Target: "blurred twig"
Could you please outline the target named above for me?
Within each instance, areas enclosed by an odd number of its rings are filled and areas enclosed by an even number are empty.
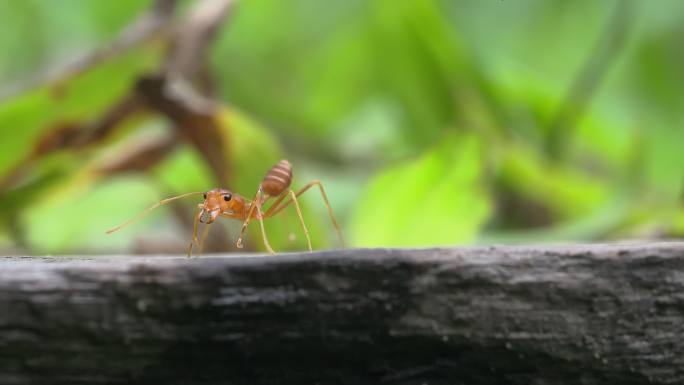
[[[618,57],[619,53],[626,43],[630,31],[633,25],[634,7],[632,0],[618,0],[612,14],[582,67],[580,68],[565,97],[558,108],[549,125],[549,131],[547,145],[548,152],[552,157],[561,158],[565,152],[574,128],[585,112],[606,74]]]
[[[146,143],[134,143],[135,148],[129,148],[125,153],[119,154],[119,156],[98,167],[95,171],[101,176],[106,176],[124,172],[143,171],[147,171],[166,157],[170,152],[174,150],[178,142],[176,136],[168,136]]]
[[[164,72],[173,76],[181,76],[190,80],[195,80],[203,66],[207,49],[218,31],[228,13],[233,7],[235,0],[205,0],[200,2],[191,10],[189,15],[180,23],[171,41],[171,48],[164,67]]]
[[[225,156],[227,150],[216,115],[216,105],[204,95],[199,94],[196,87],[201,82],[207,50],[236,0],[204,0],[197,4],[174,32],[169,42],[170,50],[159,74],[140,78],[136,88],[137,92],[145,98],[147,105],[170,118],[183,138],[189,141],[205,159],[214,172],[217,182],[223,186],[228,186],[230,170]]]
[[[229,170],[225,155],[227,151],[216,115],[215,107],[212,102],[192,92],[192,88],[178,85],[184,82],[180,79],[171,79],[162,75],[151,75],[140,79],[136,87],[137,92],[143,97],[147,106],[167,117],[174,123],[174,127],[179,133],[182,139],[186,140],[195,147],[213,171],[218,183],[224,186],[228,186]]]
[[[57,87],[78,75],[89,70],[103,62],[119,55],[131,48],[158,36],[166,31],[171,24],[178,0],[156,0],[148,11],[133,22],[106,46],[87,53],[79,57],[72,62],[55,70],[42,73],[19,85],[15,89],[0,92],[0,100],[6,99],[34,88],[47,85]]]

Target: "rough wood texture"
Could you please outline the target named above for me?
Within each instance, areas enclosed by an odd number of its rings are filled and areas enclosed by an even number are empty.
[[[130,384],[134,383],[327,384],[684,384],[684,243],[633,243],[635,244],[406,250],[349,250],[265,257],[207,256],[189,260],[177,257],[47,258],[0,258],[0,383],[5,384]]]

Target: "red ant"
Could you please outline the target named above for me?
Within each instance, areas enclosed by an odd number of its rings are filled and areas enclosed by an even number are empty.
[[[201,252],[202,246],[209,227],[218,217],[222,217],[243,220],[243,225],[236,243],[237,248],[242,248],[244,235],[250,221],[255,218],[259,221],[264,244],[269,253],[274,253],[268,241],[262,219],[273,217],[293,202],[296,209],[298,217],[307,241],[308,250],[312,251],[308,230],[303,219],[297,198],[313,186],[318,186],[332,222],[337,232],[341,244],[344,244],[341,232],[321,182],[317,180],[311,181],[295,193],[290,187],[292,176],[292,167],[289,161],[281,160],[270,169],[260,184],[254,198],[250,201],[239,195],[228,190],[217,188],[204,192],[192,192],[165,199],[160,201],[124,223],[107,231],[108,235],[119,230],[153,210],[172,201],[189,196],[203,194],[204,202],[196,206],[193,227],[193,236],[188,249],[188,256],[191,256],[193,245],[197,244]],[[200,240],[197,236],[199,221],[206,224]],[[264,213],[262,207],[270,198],[277,198]],[[282,202],[287,196],[291,196],[289,200]]]

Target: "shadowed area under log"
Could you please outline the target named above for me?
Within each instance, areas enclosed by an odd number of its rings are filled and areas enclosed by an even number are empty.
[[[400,250],[396,249],[355,249],[271,256],[219,255],[189,259],[178,257],[0,258],[0,377],[3,383],[110,384],[152,383],[313,384],[551,384],[577,383],[664,384],[684,382],[684,243],[633,243],[629,244]]]

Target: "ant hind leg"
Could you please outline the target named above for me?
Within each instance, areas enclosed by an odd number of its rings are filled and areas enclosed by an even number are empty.
[[[330,218],[336,230],[341,245],[344,249],[345,244],[340,227],[336,219],[322,184],[319,180],[313,180],[306,185],[294,194],[294,197],[292,197],[284,203],[280,203],[281,199],[277,201],[269,208],[265,214],[265,217],[270,217],[277,214],[293,202],[296,201],[292,199],[300,196],[314,186],[318,186],[323,200],[328,212]]]
[[[308,230],[304,221],[298,201],[295,194],[293,190],[289,189],[289,194],[291,198],[294,203],[298,217],[299,220],[306,238],[308,249],[311,253],[312,251],[312,247],[310,238]]]
[[[270,254],[275,254],[274,250],[273,250],[268,241],[263,221],[263,215],[261,211],[260,203],[256,203],[257,216],[260,226],[262,234],[264,245]]]

